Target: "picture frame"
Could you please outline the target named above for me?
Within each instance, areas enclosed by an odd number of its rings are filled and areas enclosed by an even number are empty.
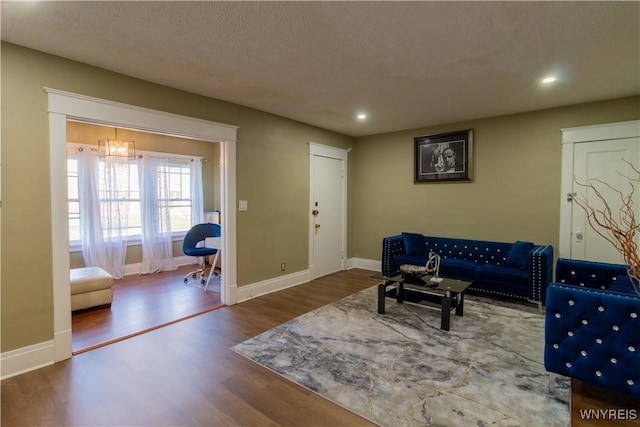
[[[414,149],[415,169],[414,183],[466,182],[472,182],[473,178],[473,129],[455,132],[417,137],[414,138]]]

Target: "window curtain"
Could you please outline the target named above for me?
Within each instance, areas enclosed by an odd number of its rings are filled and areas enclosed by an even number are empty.
[[[85,149],[78,152],[78,169],[79,191],[84,196],[80,198],[80,225],[83,257],[86,266],[99,266],[117,279],[124,277],[124,269],[127,245],[125,232],[128,221],[128,204],[120,202],[129,175],[127,158],[107,157],[104,162],[99,163],[97,151]],[[99,182],[103,184],[103,194],[99,194]],[[100,196],[108,201],[100,203]]]
[[[178,267],[173,260],[172,239],[169,208],[170,198],[169,171],[169,158],[157,158],[144,155],[138,162],[141,214],[142,240],[142,263],[141,274],[145,274],[176,269]]]
[[[203,186],[202,173],[202,158],[195,158],[190,162],[191,186],[192,211],[191,213],[191,224],[194,225],[199,224],[204,222]]]

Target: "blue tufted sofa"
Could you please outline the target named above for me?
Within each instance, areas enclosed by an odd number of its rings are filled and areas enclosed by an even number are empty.
[[[527,242],[510,243],[425,236],[414,233],[401,233],[403,234],[383,238],[382,247],[382,274],[387,277],[398,275],[400,266],[404,264],[425,265],[430,251],[438,253],[441,257],[440,274],[445,277],[473,282],[469,289],[495,296],[504,296],[534,302],[541,306],[544,302],[547,285],[552,281],[553,263],[553,248],[549,246],[537,245]]]
[[[544,358],[545,368],[549,371],[626,393],[640,399],[640,296],[633,290],[624,265],[564,259],[557,260],[555,281],[547,288],[545,323],[545,343]]]

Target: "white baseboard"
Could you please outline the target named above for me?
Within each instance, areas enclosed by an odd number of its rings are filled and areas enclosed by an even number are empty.
[[[0,357],[0,379],[5,379],[43,367],[54,364],[54,341],[50,340],[42,343],[32,345],[3,353]]]
[[[258,282],[251,284],[238,287],[237,292],[238,302],[245,301],[260,296],[301,284],[306,283],[310,281],[310,274],[308,269],[303,271],[294,273]]]
[[[382,265],[381,261],[361,258],[349,258],[346,264],[346,268],[349,269],[357,268],[375,271],[380,272]]]
[[[58,363],[57,362],[68,359],[72,357],[72,329],[68,329],[64,331],[59,332],[54,335],[54,362]]]
[[[126,264],[124,267],[124,276],[138,274],[142,271],[142,263],[133,263],[131,264]],[[185,256],[174,257],[173,260],[178,267],[186,265],[190,265],[195,264],[195,257]]]
[[[69,350],[55,348],[54,340],[52,340],[3,353],[0,356],[0,379],[8,378],[52,364],[56,361],[64,360],[70,356],[65,353]],[[270,279],[239,287],[230,285],[231,300],[240,302],[308,282],[310,281],[310,270],[302,271]],[[350,258],[345,263],[345,269],[360,268],[375,271],[381,271],[381,261],[358,258]],[[138,274],[141,268],[141,264],[130,264],[125,267],[125,275]],[[173,258],[179,266],[193,264],[193,258],[185,256]],[[69,343],[68,348],[70,348],[71,330],[64,332],[63,342]]]

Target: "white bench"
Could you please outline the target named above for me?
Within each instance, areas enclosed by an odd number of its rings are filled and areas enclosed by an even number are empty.
[[[111,275],[99,267],[85,267],[70,270],[71,304],[71,310],[74,311],[94,307],[103,306],[110,307],[113,300],[113,294],[112,287],[113,279]]]

